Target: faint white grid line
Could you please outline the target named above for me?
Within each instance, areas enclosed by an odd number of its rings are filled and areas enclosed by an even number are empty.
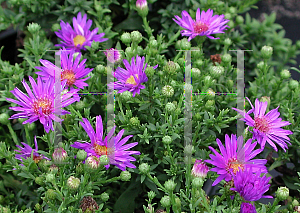
[[[54,85],[55,95],[54,106],[55,110],[55,114],[61,119],[62,109],[61,111],[62,105],[62,96],[61,75],[61,71],[62,73],[61,66],[61,52],[59,51],[55,51],[55,66],[59,68],[60,69],[55,69],[55,81]],[[58,147],[58,143],[62,142],[62,128],[61,121],[59,122],[54,122],[54,136],[53,140],[54,144],[54,147]],[[65,50],[60,50],[63,51]]]

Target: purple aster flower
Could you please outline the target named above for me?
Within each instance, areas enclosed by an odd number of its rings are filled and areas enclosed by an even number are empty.
[[[241,206],[240,213],[257,213],[256,209],[254,204],[248,203],[246,203],[242,202]]]
[[[32,156],[30,155],[32,154],[34,162],[37,163],[42,159],[51,160],[51,159],[44,156],[45,155],[39,154],[37,153],[38,149],[37,141],[35,136],[34,142],[35,146],[35,149],[33,149],[27,144],[23,142],[20,142],[25,146],[23,147],[16,145],[20,150],[13,150],[22,154],[17,154],[16,153],[15,158],[23,162],[23,160],[22,158],[26,159]],[[19,165],[23,166],[25,165],[21,164]]]
[[[210,154],[211,160],[204,161],[211,164],[217,167],[211,169],[211,171],[217,172],[220,176],[214,181],[213,186],[218,184],[221,180],[230,181],[232,178],[232,173],[236,174],[236,172],[240,169],[244,170],[248,168],[252,168],[253,172],[261,171],[263,172],[267,172],[265,165],[268,161],[265,159],[257,159],[251,160],[263,150],[257,150],[253,151],[258,142],[252,143],[252,139],[249,139],[243,146],[243,137],[241,136],[236,139],[236,135],[232,134],[230,138],[226,133],[225,138],[225,148],[219,139],[216,140],[220,150],[222,154],[220,154],[213,148],[209,146],[209,149],[216,155]]]
[[[104,53],[106,56],[109,62],[110,61],[112,63],[118,62],[121,58],[121,54],[120,53],[117,49],[111,48],[109,49],[107,49]]]
[[[70,114],[68,111],[61,109],[71,104],[76,101],[72,96],[77,93],[78,90],[73,89],[73,90],[65,93],[60,97],[58,97],[62,94],[55,94],[54,79],[50,78],[45,82],[42,81],[41,77],[37,77],[37,84],[31,76],[28,77],[32,87],[32,92],[27,83],[26,83],[24,79],[22,83],[25,88],[29,96],[25,95],[20,89],[16,88],[10,92],[15,95],[18,100],[7,98],[7,101],[9,101],[19,105],[20,106],[14,107],[9,108],[15,111],[22,111],[14,115],[9,119],[24,118],[30,118],[21,124],[31,123],[38,120],[43,124],[46,132],[48,133],[50,129],[54,131],[52,120],[59,122],[64,120],[60,118],[56,115],[61,115]],[[55,106],[56,100],[61,100],[60,107],[59,105]],[[65,86],[66,82],[65,80],[62,84],[62,88]]]
[[[133,93],[134,98],[136,93],[140,94],[140,90],[145,88],[146,87],[140,83],[142,83],[149,81],[145,73],[145,69],[147,68],[147,64],[148,63],[144,64],[145,58],[143,57],[136,56],[136,63],[135,61],[135,57],[132,57],[131,66],[129,63],[125,58],[123,61],[126,69],[125,69],[118,67],[114,73],[114,77],[118,79],[119,81],[109,84],[108,85],[109,88],[119,90],[118,93],[121,93],[125,91],[129,91]],[[157,65],[152,68],[155,69],[159,66]]]
[[[288,147],[286,143],[290,143],[290,138],[286,135],[293,134],[291,131],[280,128],[284,126],[290,125],[290,122],[286,121],[282,121],[282,119],[277,117],[281,116],[278,111],[279,105],[277,108],[270,111],[265,115],[267,107],[268,102],[261,102],[256,98],[255,105],[255,109],[249,99],[247,98],[252,108],[246,114],[244,111],[234,108],[232,108],[245,117],[240,119],[241,120],[245,121],[248,126],[253,127],[253,132],[249,132],[253,133],[253,139],[257,140],[263,150],[267,141],[275,151],[278,151],[276,146],[274,142],[278,144],[285,152]],[[254,116],[254,119],[251,118],[249,114],[253,112]]]
[[[224,25],[230,20],[224,19],[224,15],[214,15],[213,17],[213,10],[209,9],[208,8],[208,12],[202,11],[200,15],[200,8],[198,8],[196,14],[196,20],[193,20],[190,15],[186,11],[182,11],[182,18],[176,15],[174,21],[180,26],[186,29],[186,30],[181,31],[182,36],[188,36],[188,42],[192,39],[197,36],[206,36],[211,39],[218,39],[220,38],[215,38],[210,34],[223,33],[227,29],[225,28],[230,26]]]
[[[83,46],[91,46],[92,41],[99,42],[103,42],[109,39],[107,38],[102,38],[105,34],[106,33],[101,33],[97,36],[98,28],[96,28],[92,31],[89,30],[92,24],[92,20],[87,20],[87,16],[85,13],[82,19],[81,12],[79,12],[76,20],[76,17],[73,17],[73,23],[74,31],[73,29],[69,23],[65,23],[65,22],[61,20],[61,28],[62,29],[57,32],[55,32],[57,36],[61,39],[62,39],[61,44],[54,45],[57,46],[65,47],[68,49],[74,49],[78,53],[81,49],[85,50],[87,49]]]
[[[85,129],[92,143],[84,142],[86,143],[76,142],[70,146],[72,147],[85,150],[88,154],[88,156],[94,156],[99,157],[102,155],[107,155],[110,161],[108,165],[104,166],[108,169],[111,164],[116,166],[125,172],[126,167],[132,168],[136,168],[136,166],[129,162],[137,160],[130,155],[134,154],[135,155],[140,155],[140,151],[125,151],[139,144],[136,142],[124,145],[133,135],[127,136],[121,140],[122,136],[124,132],[124,128],[116,135],[118,136],[113,136],[115,126],[108,134],[103,141],[103,127],[102,120],[101,116],[96,116],[96,134],[90,123],[86,118],[83,118],[84,123],[80,122],[81,126]]]
[[[74,50],[69,51],[64,49],[62,50],[61,51],[61,65],[62,69],[59,68],[52,63],[47,60],[43,60],[41,59],[40,61],[43,66],[39,67],[35,67],[36,69],[41,70],[41,72],[37,72],[35,73],[41,76],[43,80],[49,79],[50,75],[51,77],[55,77],[55,72],[61,73],[61,81],[67,80],[66,87],[71,87],[75,86],[81,89],[82,89],[86,86],[88,86],[88,84],[83,82],[91,77],[84,78],[86,75],[90,73],[93,69],[85,68],[85,63],[87,59],[84,59],[79,63],[81,57],[81,53],[79,53],[74,62],[73,57],[73,56],[75,52]]]
[[[195,177],[205,178],[206,177],[209,170],[209,169],[206,164],[202,161],[202,159],[200,160],[196,160],[194,165],[192,169],[192,175]]]
[[[269,190],[270,184],[268,184],[268,183],[271,178],[272,177],[266,177],[265,175],[261,177],[261,172],[253,173],[252,168],[249,169],[237,171],[235,175],[233,175],[234,185],[235,188],[231,188],[231,190],[238,192],[243,199],[247,201],[256,201],[262,198],[272,198],[274,197],[268,195],[264,196],[263,194]]]

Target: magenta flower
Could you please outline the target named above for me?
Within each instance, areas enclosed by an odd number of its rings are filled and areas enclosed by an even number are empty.
[[[53,153],[52,156],[53,161],[56,163],[61,163],[66,160],[66,159],[68,156],[67,152],[61,147],[57,148],[56,148]]]
[[[85,150],[89,156],[95,156],[99,158],[102,155],[107,155],[109,159],[109,164],[104,166],[109,169],[110,164],[114,165],[123,171],[125,171],[126,167],[133,168],[137,167],[129,162],[137,160],[130,155],[134,154],[135,155],[140,155],[140,151],[125,151],[137,145],[138,142],[131,143],[126,145],[124,145],[133,135],[127,136],[120,141],[124,132],[124,129],[119,132],[117,136],[113,136],[115,126],[108,134],[103,141],[103,128],[102,119],[100,115],[96,117],[96,134],[93,128],[87,119],[83,118],[84,123],[80,122],[81,126],[85,129],[92,143],[84,142],[86,143],[76,142],[70,146],[72,147]]]
[[[248,203],[246,203],[242,202],[241,206],[240,213],[257,213],[256,209],[254,204]]]
[[[73,29],[69,23],[65,23],[65,22],[61,20],[61,28],[62,29],[55,33],[61,40],[62,38],[61,44],[54,45],[57,46],[65,47],[68,49],[74,49],[78,53],[81,49],[85,50],[87,49],[83,46],[91,46],[92,41],[99,42],[103,42],[109,39],[107,38],[102,38],[105,34],[106,33],[101,33],[97,36],[98,28],[96,28],[92,31],[89,30],[92,24],[92,20],[87,20],[87,16],[85,13],[82,19],[81,12],[79,12],[76,20],[76,17],[73,17],[73,23],[74,31]]]
[[[200,15],[200,8],[198,8],[196,14],[196,20],[193,20],[189,14],[185,11],[182,12],[182,18],[176,15],[175,16],[176,19],[172,19],[180,26],[186,29],[186,30],[181,31],[182,36],[188,36],[188,42],[192,39],[197,36],[206,36],[211,39],[218,39],[220,38],[215,38],[210,34],[223,33],[227,29],[225,28],[230,26],[224,25],[230,20],[224,19],[224,15],[214,15],[213,17],[213,10],[209,9],[208,8],[208,12],[202,11]]]
[[[278,151],[276,146],[274,142],[278,144],[285,152],[288,147],[286,143],[290,143],[290,138],[286,135],[293,134],[291,131],[282,129],[281,127],[286,126],[291,123],[287,121],[282,121],[282,119],[278,118],[280,114],[278,111],[279,105],[277,108],[270,111],[265,115],[266,110],[268,102],[261,102],[256,98],[255,105],[255,109],[249,99],[247,98],[252,108],[246,114],[245,112],[235,108],[232,108],[245,117],[240,119],[241,120],[245,121],[248,126],[253,127],[253,132],[249,131],[253,134],[253,139],[257,140],[257,142],[261,145],[261,149],[265,149],[264,148],[267,141],[275,151]],[[251,118],[250,115],[253,111],[254,119]]]
[[[15,95],[18,100],[7,98],[7,101],[9,101],[19,105],[20,106],[14,107],[9,108],[15,111],[22,111],[14,115],[9,119],[24,118],[30,118],[21,124],[31,123],[38,120],[42,123],[44,127],[46,132],[48,133],[50,129],[54,131],[52,120],[57,122],[64,121],[56,115],[61,115],[70,114],[68,111],[61,109],[75,102],[76,101],[72,96],[79,91],[74,89],[64,94],[60,97],[61,94],[55,94],[54,82],[53,78],[50,78],[45,82],[42,81],[41,77],[37,77],[37,84],[31,76],[28,77],[32,87],[32,92],[27,83],[26,83],[24,79],[22,83],[25,88],[29,96],[25,95],[20,89],[16,88],[10,92]],[[65,80],[62,84],[62,88],[65,86],[66,82]]]
[[[140,9],[142,9],[146,7],[147,7],[147,1],[145,0],[137,0],[136,3],[136,7]]]
[[[263,172],[267,172],[267,167],[266,169],[265,165],[268,161],[264,159],[257,159],[251,160],[263,150],[257,150],[253,151],[258,142],[252,143],[252,139],[249,139],[243,146],[243,137],[241,136],[236,139],[236,135],[231,134],[231,139],[226,133],[225,138],[225,148],[219,139],[216,140],[220,150],[222,154],[220,154],[213,148],[209,146],[209,149],[216,155],[210,154],[211,160],[204,161],[211,164],[217,167],[211,169],[211,171],[217,172],[220,176],[214,181],[213,186],[218,184],[221,180],[230,181],[232,178],[232,173],[236,174],[236,172],[240,169],[244,171],[245,169],[252,168],[253,172],[261,171]]]
[[[114,77],[118,79],[119,81],[112,83],[108,84],[108,87],[111,89],[119,90],[118,93],[122,93],[125,91],[129,91],[133,93],[134,98],[136,93],[140,94],[140,90],[145,88],[145,86],[141,84],[148,81],[148,79],[145,73],[145,69],[147,68],[147,64],[148,63],[144,64],[145,58],[143,57],[136,56],[136,62],[134,61],[135,57],[132,57],[131,66],[129,63],[125,58],[123,61],[126,69],[118,67],[114,73]],[[157,65],[152,68],[155,69],[159,66]]]
[[[107,49],[104,53],[106,56],[109,62],[110,61],[112,63],[118,62],[121,58],[121,54],[120,53],[117,49],[111,48],[109,49]]]
[[[75,52],[74,50],[69,51],[64,49],[62,50],[61,51],[61,65],[62,69],[59,68],[47,60],[40,60],[43,66],[39,67],[35,67],[36,69],[41,70],[41,72],[37,72],[35,73],[41,76],[43,80],[48,79],[51,75],[51,77],[55,77],[55,72],[61,73],[61,81],[67,80],[66,87],[71,87],[75,86],[81,89],[82,89],[86,86],[88,86],[88,84],[83,82],[91,77],[84,78],[86,75],[90,73],[93,69],[85,68],[85,63],[87,59],[84,59],[79,63],[81,57],[81,53],[78,54],[74,62],[73,60],[73,56]]]
[[[271,178],[272,177],[266,177],[265,175],[261,177],[261,173],[259,172],[258,171],[255,175],[253,172],[251,168],[243,171],[240,169],[234,176],[233,174],[234,186],[236,188],[231,188],[231,190],[238,192],[243,199],[247,201],[256,201],[262,198],[272,198],[274,197],[268,195],[264,196],[263,194],[269,190],[270,184],[268,184],[268,183]]]
[[[26,159],[31,157],[31,153],[32,154],[34,162],[37,163],[42,159],[51,160],[51,159],[44,156],[45,155],[39,154],[37,153],[38,149],[38,147],[36,137],[34,139],[35,149],[33,149],[27,144],[23,142],[20,142],[25,146],[23,147],[16,145],[20,150],[13,150],[22,154],[17,154],[16,153],[15,158],[23,162],[23,160],[22,158]],[[25,165],[21,164],[19,165],[23,166]]]
[[[195,177],[205,178],[206,177],[209,170],[209,169],[206,164],[202,161],[202,159],[200,160],[196,160],[194,165],[192,169],[192,175]]]

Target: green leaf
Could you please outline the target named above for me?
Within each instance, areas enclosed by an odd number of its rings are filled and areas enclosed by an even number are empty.
[[[284,164],[283,163],[282,161],[276,161],[269,167],[269,171],[270,171]]]

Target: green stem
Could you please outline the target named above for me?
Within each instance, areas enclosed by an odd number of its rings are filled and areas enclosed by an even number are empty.
[[[122,108],[122,104],[119,99],[118,97],[117,101],[120,109],[123,116],[124,120],[126,120],[125,115]]]
[[[27,124],[24,125],[25,132],[27,143],[30,147],[31,145],[31,135],[29,130]]]
[[[21,145],[19,141],[18,142],[18,138],[15,132],[12,127],[10,121],[7,125],[10,133],[12,137],[15,144],[20,145]]]
[[[276,197],[272,205],[268,211],[267,212],[267,213],[271,213],[274,212],[275,207],[276,207],[279,202],[279,199],[277,198]]]
[[[141,18],[143,19],[143,22],[146,33],[147,31],[148,37],[149,39],[152,35],[152,29],[150,27],[146,17]]]
[[[170,38],[170,39],[167,44],[167,48],[168,47],[178,38],[180,34],[180,30],[178,30],[178,32]]]
[[[181,56],[183,51],[179,51],[175,58],[174,57],[174,62],[177,62],[178,58]]]

